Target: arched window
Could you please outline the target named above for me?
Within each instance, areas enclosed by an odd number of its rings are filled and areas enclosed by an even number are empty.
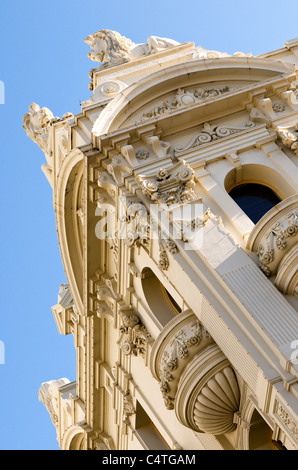
[[[275,192],[268,187],[260,184],[250,183],[245,184],[241,184],[233,188],[229,193],[229,194],[238,205],[255,224],[260,220],[262,216],[278,203],[282,200],[275,194]]]
[[[271,429],[258,412],[259,411],[255,410],[252,416],[250,425],[249,438],[249,450],[288,450],[278,441],[274,441],[272,438],[272,431]]]
[[[176,301],[159,280],[150,268],[145,268],[142,273],[143,274],[142,285],[145,298],[150,308],[154,314],[161,324],[165,326],[173,317],[182,312],[181,308]]]

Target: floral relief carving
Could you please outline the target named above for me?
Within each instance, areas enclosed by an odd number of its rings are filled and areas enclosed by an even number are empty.
[[[203,335],[207,337],[208,333],[204,331],[203,334],[201,324],[196,319],[193,322],[177,332],[167,348],[164,352],[161,359],[160,378],[160,389],[167,409],[174,409],[175,392],[177,385],[177,377],[175,376],[175,372],[181,364],[181,361],[186,361],[190,353],[191,348],[199,345]]]
[[[125,213],[120,220],[125,223],[124,227],[125,237],[125,242],[128,246],[132,246],[135,244],[145,244],[148,240],[148,233],[149,229],[148,218],[147,210],[144,204],[138,201],[131,201],[124,197],[120,200],[123,202]]]
[[[273,104],[273,111],[277,113],[283,112],[286,108],[285,104],[277,102]]]
[[[165,270],[167,270],[169,266],[169,261],[164,245],[161,243],[159,243],[159,261],[158,265],[160,269]]]
[[[213,219],[219,224],[223,224],[221,217],[214,215],[209,208],[201,214],[193,218],[186,218],[180,219],[176,218],[174,224],[175,222],[175,228],[177,235],[179,239],[187,243],[196,241],[200,242],[201,238],[199,237],[203,234],[199,231],[206,226],[209,220]]]
[[[129,391],[127,392],[126,392],[123,398],[123,419],[125,422],[128,418],[129,417],[135,414],[136,412],[133,402],[133,399]]]
[[[147,160],[145,159],[149,158],[150,154],[148,150],[144,149],[140,149],[136,151],[136,158],[139,160]]]
[[[294,152],[297,157],[298,155],[298,124],[296,124],[296,125],[290,128],[280,128],[282,127],[277,128],[277,134],[283,144]]]
[[[296,422],[290,417],[288,413],[280,403],[277,404],[276,414],[282,421],[284,424],[289,430],[296,440],[298,440],[298,427]]]
[[[284,218],[276,223],[274,225],[271,229],[265,240],[260,243],[258,247],[257,252],[259,259],[260,264],[259,265],[261,270],[268,276],[272,275],[272,271],[269,265],[273,263],[277,255],[278,251],[281,252],[288,247],[289,239],[294,236],[298,233],[298,211],[293,211]]]
[[[189,202],[195,199],[194,186],[195,188],[194,174],[194,170],[183,161],[176,164],[170,169],[161,168],[154,177],[148,177],[140,175],[137,176],[136,181],[145,195],[149,197],[152,201],[159,205],[163,205],[170,206],[174,204],[179,204]]]
[[[213,98],[233,90],[227,86],[221,88],[198,88],[192,91],[184,90],[179,88],[172,99],[168,99],[164,100],[162,104],[143,114],[142,120],[144,120],[166,114],[177,109],[181,107],[190,105],[201,102],[209,98]]]
[[[174,255],[178,252],[178,248],[176,244],[173,240],[167,239],[169,240],[164,239],[166,240],[161,240],[159,243],[159,262],[158,264],[161,270],[167,270],[169,266],[169,259],[167,254],[167,250],[173,255]]]
[[[120,345],[122,352],[126,355],[132,355],[136,356],[141,355],[144,359],[147,352],[147,348],[148,344],[152,342],[152,338],[147,329],[141,322],[138,316],[134,312],[132,309],[127,311],[121,311],[122,324],[120,327],[120,332],[122,336],[120,340]]]

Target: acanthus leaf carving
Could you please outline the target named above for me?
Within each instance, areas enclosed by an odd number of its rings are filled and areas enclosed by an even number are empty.
[[[126,309],[121,309],[120,314],[122,321],[120,328],[121,337],[119,341],[120,347],[122,351],[125,355],[132,355],[137,356],[139,355],[145,358],[147,353],[147,347],[153,340],[150,334],[147,329],[142,323],[139,317],[132,308]]]
[[[172,99],[168,99],[164,100],[162,104],[153,108],[149,111],[145,112],[142,117],[142,120],[146,120],[151,118],[158,117],[164,114],[167,114],[178,109],[182,107],[191,105],[196,103],[200,103],[205,100],[209,98],[214,98],[221,95],[229,92],[233,90],[232,88],[227,86],[220,88],[198,88],[192,91],[179,88]]]
[[[135,244],[146,244],[148,240],[148,230],[149,232],[148,215],[147,210],[144,204],[137,200],[131,200],[125,196],[120,199],[124,208],[124,213],[121,218],[121,221],[124,222],[124,232],[121,236],[125,239],[125,243],[130,246],[132,246]]]
[[[162,365],[160,372],[160,387],[164,400],[165,405],[167,409],[174,409],[175,389],[177,384],[174,376],[179,364],[179,361],[186,360],[189,355],[189,350],[194,346],[198,346],[202,338],[202,333],[201,324],[195,320],[188,328],[180,329],[175,335],[170,344],[170,349],[165,350],[161,359]],[[175,385],[171,386],[171,381],[175,381]]]
[[[276,402],[276,409],[275,413],[277,417],[281,419],[281,420],[285,426],[290,432],[294,438],[298,441],[298,427],[297,423],[290,415],[286,410],[282,404],[278,402]]]
[[[79,313],[75,304],[73,298],[70,288],[68,284],[64,283],[60,285],[58,296],[58,303],[52,307],[52,310],[58,330],[60,334],[67,335],[71,333],[74,334],[75,329],[75,325],[79,324]]]
[[[161,168],[154,177],[149,177],[139,175],[136,177],[136,181],[144,194],[157,204],[160,205],[171,206],[175,204],[181,204],[192,201],[196,198],[194,190],[195,185],[194,176],[194,170],[182,160],[176,164],[170,169]]]
[[[278,137],[279,137],[283,144],[294,152],[297,157],[298,155],[298,123],[293,126],[289,128],[285,128],[279,127],[276,129]]]
[[[184,216],[183,211],[181,215],[183,218],[179,218],[179,214],[175,217],[173,221],[176,235],[179,239],[187,243],[193,242],[196,243],[197,241],[200,246],[202,240],[201,238],[202,234],[201,229],[205,227],[209,220],[213,220],[217,223],[221,225],[223,224],[221,217],[216,215],[208,208],[203,212],[203,203],[195,207],[197,214],[193,217]]]
[[[298,232],[298,211],[292,211],[273,225],[268,232],[263,238],[257,249],[257,254],[259,258],[259,265],[261,270],[269,277],[273,272],[272,263],[274,263],[277,257],[279,258],[281,252],[287,249],[290,238],[296,236]]]
[[[122,184],[122,177],[123,173],[126,173],[131,174],[131,168],[127,161],[122,155],[118,154],[113,157],[110,163],[107,164],[107,170],[110,175],[112,175],[117,184],[120,185]]]
[[[178,253],[178,249],[177,245],[174,241],[174,240],[169,239],[165,239],[162,237],[159,242],[159,260],[158,264],[159,268],[165,271],[169,268],[169,259],[167,253],[168,250],[172,255],[174,255]]]
[[[187,310],[173,319],[161,333],[154,343],[151,354],[151,370],[154,376],[159,382],[162,395],[167,409],[174,409],[176,393],[181,374],[195,355],[203,348],[210,344],[213,344],[213,340],[203,326],[195,316],[192,311]]]
[[[128,418],[136,413],[136,411],[134,406],[133,399],[129,391],[128,391],[124,394],[123,399],[123,421],[126,422],[127,422]]]

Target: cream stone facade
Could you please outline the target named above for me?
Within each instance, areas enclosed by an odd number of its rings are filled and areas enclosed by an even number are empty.
[[[114,31],[102,30],[85,38],[90,48],[89,58],[100,63],[90,73],[92,96],[81,104],[81,113],[57,118],[47,109],[33,103],[24,118],[24,129],[45,154],[46,161],[42,168],[52,188],[59,244],[68,283],[60,286],[57,303],[52,309],[59,334],[73,334],[77,358],[77,374],[75,382],[60,377],[41,385],[38,396],[50,413],[61,449],[137,450],[142,449],[211,450],[298,449],[298,320],[298,90],[297,85],[298,39],[289,40],[281,49],[255,57],[241,53],[229,54],[206,50],[191,43],[179,44],[171,39],[151,37],[143,44],[135,44]],[[271,191],[279,200],[255,222],[232,194],[234,188],[252,188],[256,186]]]

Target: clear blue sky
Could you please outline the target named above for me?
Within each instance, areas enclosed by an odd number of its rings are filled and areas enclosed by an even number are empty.
[[[38,400],[37,391],[42,382],[63,377],[75,380],[75,351],[72,337],[59,336],[50,307],[56,303],[59,285],[66,281],[57,240],[51,188],[40,168],[45,161],[43,153],[26,135],[22,127],[22,118],[33,101],[52,110],[57,117],[67,112],[80,113],[80,102],[90,97],[88,72],[95,64],[87,58],[89,48],[83,41],[87,35],[104,28],[116,30],[136,43],[145,42],[150,35],[172,38],[182,43],[190,41],[205,48],[231,53],[240,51],[256,55],[282,47],[287,40],[298,37],[297,0],[251,0],[247,2],[214,0],[210,2],[198,0],[165,1],[161,0],[136,1],[54,0],[47,2],[36,0],[0,0],[0,80],[5,83],[5,104],[0,104],[1,172],[1,261],[0,340],[5,344],[5,364],[0,364],[0,450],[58,450],[55,429],[45,408]]]

